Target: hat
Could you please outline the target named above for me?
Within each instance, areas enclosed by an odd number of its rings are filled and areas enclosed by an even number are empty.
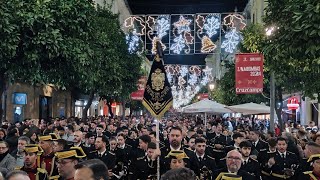
[[[231,173],[221,172],[216,179],[217,180],[242,180],[242,177],[233,173]]]
[[[189,158],[183,150],[173,150],[175,151],[170,151],[166,157],[165,158],[180,159],[187,159]]]
[[[61,139],[60,136],[54,133],[49,133],[49,135],[39,135],[38,137],[39,141],[52,141],[56,140]]]
[[[82,148],[80,147],[72,147],[68,150],[66,150],[60,151],[55,153],[55,157],[58,159],[80,159],[86,157],[86,155]]]
[[[37,155],[41,155],[43,152],[43,150],[39,145],[35,144],[29,144],[25,146],[24,151],[24,152],[31,153],[36,153]]]
[[[314,154],[313,156],[312,154],[309,158],[307,162],[312,162],[318,159],[320,159],[320,154]]]

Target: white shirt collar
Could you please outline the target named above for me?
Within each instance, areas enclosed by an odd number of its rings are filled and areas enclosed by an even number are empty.
[[[204,154],[201,156],[196,153],[197,158],[199,159],[201,157],[203,159],[205,154]]]
[[[104,155],[107,150],[106,148],[103,152],[99,152],[98,150],[98,155],[102,155],[100,156]]]

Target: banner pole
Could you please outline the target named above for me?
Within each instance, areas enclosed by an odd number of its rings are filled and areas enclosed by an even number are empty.
[[[159,145],[160,141],[160,135],[159,120],[157,119],[155,119],[156,123],[156,146],[158,151],[160,148],[160,143]],[[157,180],[160,180],[160,156],[158,156],[157,159]]]

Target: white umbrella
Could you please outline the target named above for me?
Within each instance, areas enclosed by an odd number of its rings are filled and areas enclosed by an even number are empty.
[[[252,103],[238,104],[240,105],[229,106],[225,107],[235,112],[245,114],[243,115],[254,114],[270,114],[270,107],[262,104],[253,103],[251,102]]]
[[[205,100],[202,100],[182,108],[182,112],[187,113],[205,113],[205,121],[204,123],[206,128],[207,126],[207,113],[219,114],[222,113],[232,113],[232,111],[224,107],[226,106],[224,105],[208,99],[203,99]]]
[[[208,99],[203,99],[205,100],[202,100],[187,106],[183,108],[182,107],[182,112],[187,113],[216,113],[214,114],[223,113],[232,113],[232,111],[224,107],[226,107],[226,106],[222,104],[216,102]]]

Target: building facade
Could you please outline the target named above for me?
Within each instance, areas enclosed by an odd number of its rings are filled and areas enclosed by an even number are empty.
[[[34,85],[34,86],[24,83],[16,83],[9,86],[5,92],[3,97],[4,99],[4,118],[10,122],[16,122],[21,121],[26,118],[37,119],[46,119],[50,117],[68,117],[72,115],[73,110],[73,102],[71,98],[71,92],[67,91],[60,90],[53,86],[47,85]]]

